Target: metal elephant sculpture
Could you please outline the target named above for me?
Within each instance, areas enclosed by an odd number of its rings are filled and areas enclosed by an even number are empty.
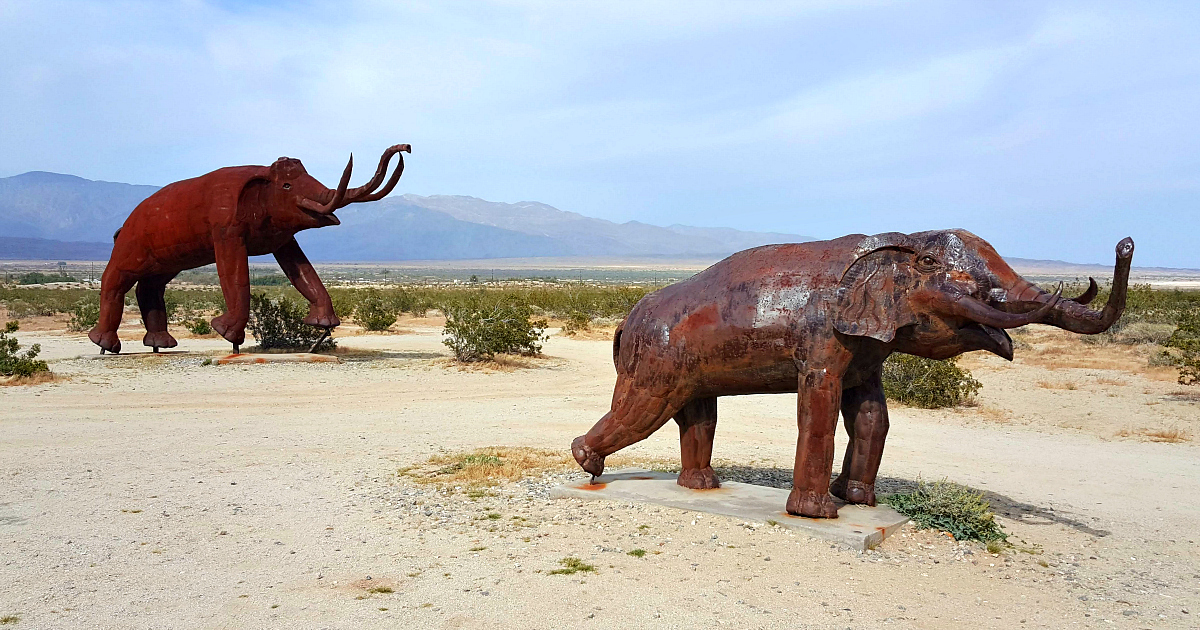
[[[649,436],[673,417],[679,425],[682,467],[677,483],[693,489],[717,488],[719,483],[710,464],[717,419],[717,397],[730,395],[798,392],[798,434],[792,488],[785,508],[790,514],[834,519],[838,513],[831,493],[850,503],[875,505],[874,486],[889,425],[881,375],[883,361],[895,351],[941,360],[968,351],[987,350],[1011,361],[1014,345],[1005,330],[1036,322],[1092,335],[1107,330],[1124,310],[1133,243],[1128,237],[1118,244],[1113,286],[1106,306],[1100,312],[1086,307],[1098,292],[1094,279],[1084,294],[1072,300],[1042,290],[1015,273],[986,241],[962,229],[908,234],[852,235],[829,241],[764,246],[737,253],[689,279],[645,296],[617,329],[612,350],[618,375],[610,411],[572,445],[573,456],[586,472],[601,475],[606,456]],[[840,474],[831,484],[835,428],[840,410],[850,439]]]
[[[270,166],[241,166],[224,168],[164,187],[139,204],[114,236],[114,250],[102,277],[100,318],[88,337],[104,351],[118,353],[122,347],[116,332],[121,321],[124,296],[137,283],[136,296],[146,331],[142,344],[157,349],[175,347],[178,343],[167,331],[167,315],[164,297],[165,287],[179,272],[215,262],[227,311],[212,320],[212,327],[234,346],[235,353],[244,341],[250,302],[248,256],[272,253],[291,283],[311,304],[305,323],[330,329],[340,324],[327,291],[293,236],[299,231],[341,223],[332,212],[351,203],[375,201],[392,192],[405,168],[401,152],[412,152],[408,144],[400,144],[387,148],[372,179],[364,186],[347,190],[354,163],[352,155],[336,190],[327,188],[307,173],[299,159],[281,157]],[[398,164],[385,185],[380,188],[392,156],[399,156]]]

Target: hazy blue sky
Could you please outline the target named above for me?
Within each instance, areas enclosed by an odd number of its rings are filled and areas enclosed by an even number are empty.
[[[255,2],[229,1],[76,2],[0,0],[0,176],[43,169],[114,181],[163,184],[227,165],[270,162],[281,154],[301,158],[312,173],[332,185],[350,151],[357,153],[361,183],[386,145],[403,141],[415,146],[400,192],[471,195],[498,201],[533,200],[607,219],[783,231],[819,236],[963,226],[987,238],[1005,255],[1111,263],[1114,243],[1129,234],[1138,242],[1138,265],[1200,266],[1200,2],[811,2],[498,0],[493,2]]]

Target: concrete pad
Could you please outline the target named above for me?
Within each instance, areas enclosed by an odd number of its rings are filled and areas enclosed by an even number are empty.
[[[233,354],[218,359],[214,362],[219,365],[234,365],[280,363],[342,363],[341,359],[336,356],[311,353],[280,353],[278,354]]]
[[[201,356],[196,353],[183,350],[168,350],[164,349],[156,353],[148,348],[144,351],[123,351],[118,354],[109,353],[101,354],[97,351],[96,353],[80,355],[75,358],[86,360],[118,360],[124,358],[134,358],[152,356],[172,357],[189,356]]]
[[[549,494],[554,498],[600,499],[637,502],[722,515],[762,522],[770,520],[813,537],[831,541],[861,551],[875,547],[907,522],[908,518],[885,506],[872,507],[846,504],[835,498],[839,510],[837,519],[815,519],[790,515],[784,510],[789,490],[732,482],[722,482],[721,488],[709,490],[693,490],[676,485],[676,474],[638,470],[623,470],[601,476],[595,484],[584,481],[556,486]]]

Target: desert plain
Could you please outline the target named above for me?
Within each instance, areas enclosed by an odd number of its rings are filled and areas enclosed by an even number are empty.
[[[944,478],[984,490],[1013,544],[1000,552],[909,525],[872,551],[860,553],[761,522],[635,504],[548,498],[551,486],[585,476],[569,462],[568,446],[607,410],[615,374],[605,331],[549,338],[541,358],[511,358],[467,369],[451,362],[437,318],[402,318],[387,335],[339,327],[339,364],[213,365],[229,345],[173,328],[181,344],[172,353],[146,354],[136,313],[130,311],[120,332],[128,355],[100,357],[83,334],[66,332],[63,318],[22,322],[21,344],[39,343],[56,380],[0,389],[0,623],[19,628],[1200,628],[1200,448],[1200,391],[1176,384],[1173,369],[1149,366],[1147,348],[1088,344],[1062,331],[1033,326],[1019,332],[1015,362],[975,353],[961,361],[984,385],[972,407],[932,411],[891,404],[891,428],[881,473],[882,491]],[[715,455],[724,478],[787,487],[796,442],[794,395],[721,398]],[[529,454],[540,462],[519,479],[492,485],[438,481],[447,465],[489,446]],[[672,423],[609,463],[668,467],[678,460],[677,431]],[[839,431],[838,463],[846,442]]]

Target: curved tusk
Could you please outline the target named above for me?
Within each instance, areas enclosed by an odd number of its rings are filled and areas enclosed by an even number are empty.
[[[950,300],[948,305],[951,312],[956,315],[969,319],[977,323],[1004,329],[1015,328],[1040,321],[1044,317],[1058,304],[1063,286],[1061,281],[1053,296],[1036,310],[1028,313],[1020,314],[1009,313],[992,307],[973,297],[966,295],[961,295]]]
[[[377,191],[358,198],[351,199],[350,203],[377,201],[388,195],[396,186],[404,170],[405,166],[403,156],[399,153],[402,151],[411,153],[410,145],[404,144],[394,146],[398,162],[396,168],[386,184],[382,188]]]
[[[1089,288],[1082,294],[1075,298],[1067,298],[1074,302],[1083,305],[1089,304],[1096,296],[1098,292],[1098,286],[1094,278],[1089,277]]]

